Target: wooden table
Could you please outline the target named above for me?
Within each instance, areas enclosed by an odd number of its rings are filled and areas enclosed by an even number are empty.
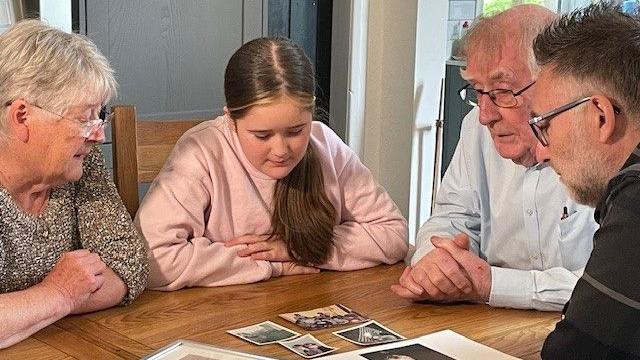
[[[311,275],[285,277],[254,284],[214,288],[195,288],[166,293],[147,290],[132,306],[114,308],[86,315],[67,317],[42,330],[23,342],[0,352],[0,359],[138,359],[180,338],[213,344],[222,347],[284,359],[302,359],[278,344],[256,346],[227,334],[226,330],[271,320],[304,334],[303,330],[277,316],[281,313],[299,311],[341,303],[378,321],[409,338],[445,329],[451,329],[469,338],[511,355],[528,359],[538,358],[543,341],[559,319],[559,313],[500,309],[470,304],[446,305],[416,304],[397,297],[389,288],[398,278],[404,266],[399,264],[346,273],[327,272]],[[311,332],[320,340],[344,352],[359,348],[331,334],[336,328]]]

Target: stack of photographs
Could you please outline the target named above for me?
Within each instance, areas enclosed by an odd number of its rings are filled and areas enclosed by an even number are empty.
[[[306,330],[310,331],[348,325],[357,325],[349,328],[332,333],[345,340],[361,346],[368,346],[388,343],[406,339],[405,337],[387,328],[381,324],[341,304],[336,304],[320,308],[278,315],[282,318]],[[322,342],[310,334],[302,335],[295,331],[270,321],[265,321],[260,323],[240,328],[228,330],[229,334],[256,345],[278,344],[305,358],[313,358],[326,355],[339,349]],[[224,360],[257,359],[270,359],[270,358],[237,352],[197,343],[181,340],[166,347],[151,355],[146,359],[203,360],[217,359]]]
[[[266,321],[261,323],[237,329],[229,330],[227,332],[253,344],[262,345],[277,343],[283,346],[289,350],[305,358],[313,358],[325,355],[338,349],[337,348],[329,346],[309,334],[300,337],[300,334],[270,321]]]

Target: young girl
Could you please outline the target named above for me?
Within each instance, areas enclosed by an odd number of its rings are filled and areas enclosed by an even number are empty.
[[[407,251],[407,223],[389,196],[353,152],[327,126],[313,120],[315,109],[315,80],[310,61],[298,46],[286,39],[260,38],[244,44],[230,59],[225,72],[225,114],[212,121],[205,122],[187,131],[179,141],[142,203],[135,222],[148,245],[151,271],[148,287],[163,290],[172,290],[194,286],[218,286],[254,282],[279,276],[312,273],[324,269],[345,271],[370,267],[383,263],[391,264],[403,259]]]

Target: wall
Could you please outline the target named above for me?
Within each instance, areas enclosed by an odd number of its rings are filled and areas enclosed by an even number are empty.
[[[403,0],[400,7],[395,1],[379,0],[370,0],[368,9],[366,83],[363,135],[362,144],[362,159],[379,181],[387,190],[406,217],[409,211],[410,163],[411,146],[414,123],[413,105],[417,0]]]
[[[446,51],[448,11],[448,1],[434,2],[430,0],[403,0],[401,8],[397,3],[380,0],[352,1],[353,21],[351,28],[351,55],[349,103],[349,145],[359,153],[363,162],[386,189],[409,221],[410,234],[409,239],[412,243],[417,228],[429,215],[434,156],[435,133],[433,125],[438,116],[440,85],[444,72],[444,63],[447,57]],[[366,58],[364,78],[356,76],[364,70],[359,62],[362,58]],[[362,117],[361,112],[359,87],[364,87]],[[366,47],[362,50],[360,41],[366,41]],[[366,11],[359,10],[362,4],[366,5]],[[364,33],[359,31],[363,25],[367,27]]]
[[[410,209],[408,217],[410,234],[410,241],[413,242],[413,236],[430,215],[434,173],[436,132],[435,123],[439,116],[441,80],[444,76],[444,66],[445,60],[448,56],[446,39],[449,7],[446,1],[437,2],[422,0],[418,2],[414,94],[415,127],[413,131],[411,161]]]
[[[366,90],[367,62],[369,15],[369,0],[333,1],[332,32],[331,73],[331,103],[330,114],[334,122],[344,121],[344,129],[345,141],[362,159],[364,151],[364,121]]]
[[[119,83],[119,93],[113,104],[136,104],[138,118],[158,120],[202,118],[209,119],[221,114],[224,103],[223,82],[224,69],[231,54],[245,42],[262,35],[266,30],[266,23],[263,19],[267,10],[263,5],[263,0],[228,1],[224,0],[184,0],[180,1],[162,0],[86,0],[86,10],[81,12],[80,25],[86,21],[87,34],[110,61],[116,72]],[[107,140],[103,147],[108,168],[112,168],[111,136],[107,131]],[[145,192],[146,185],[140,188],[141,197]]]

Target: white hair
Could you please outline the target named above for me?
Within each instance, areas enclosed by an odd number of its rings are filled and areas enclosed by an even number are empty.
[[[468,60],[472,55],[479,56],[480,61],[491,61],[507,47],[512,47],[518,50],[522,57],[523,63],[527,65],[533,76],[540,72],[533,51],[532,45],[535,38],[542,30],[556,19],[556,15],[551,11],[541,6],[527,4],[517,6],[492,16],[477,19],[463,38],[462,56]]]
[[[50,26],[40,20],[25,20],[17,23],[6,32],[0,35],[0,103],[3,107],[0,113],[0,135],[6,135],[6,103],[21,99],[62,115],[68,107],[81,103],[96,103],[105,104],[116,95],[117,85],[113,70],[106,59],[89,39],[81,35],[67,33]]]

